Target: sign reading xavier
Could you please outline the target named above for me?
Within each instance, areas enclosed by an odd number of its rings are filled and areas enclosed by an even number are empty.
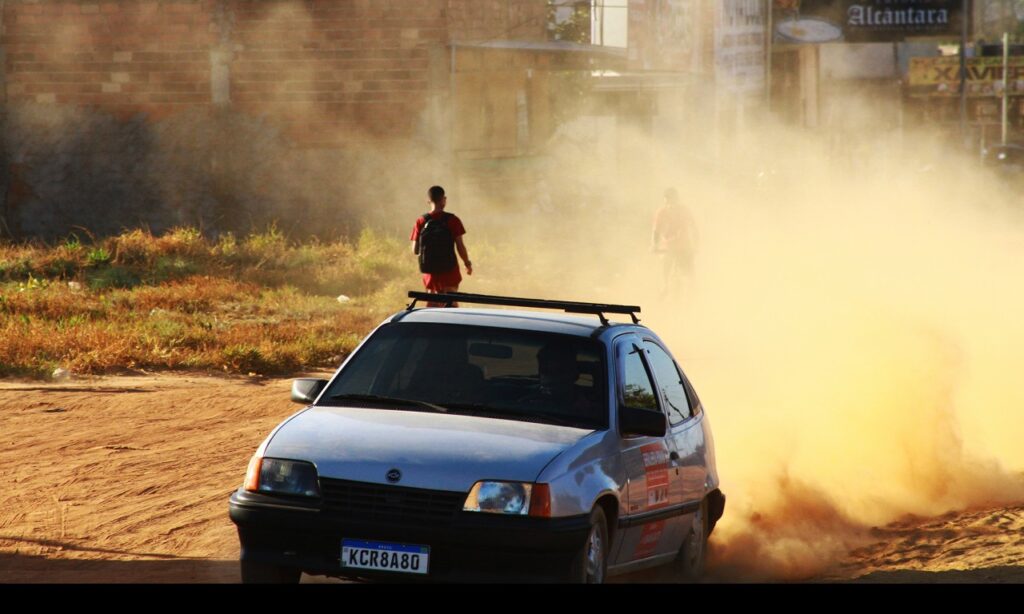
[[[901,41],[908,37],[921,36],[959,36],[963,20],[962,0],[775,0],[775,33],[777,42],[806,43],[839,42],[884,42]]]

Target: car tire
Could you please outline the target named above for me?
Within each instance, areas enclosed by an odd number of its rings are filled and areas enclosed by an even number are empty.
[[[299,583],[302,571],[296,568],[285,567],[250,561],[240,560],[241,579],[243,584],[294,584]]]
[[[595,584],[603,584],[607,574],[607,566],[610,549],[610,543],[606,517],[602,508],[598,506],[592,511],[589,524],[590,528],[587,538],[573,561],[570,571],[570,581],[574,583]]]
[[[708,511],[708,504],[705,498],[692,518],[688,533],[680,549],[674,564],[675,570],[680,579],[686,582],[695,582],[700,580],[704,572],[707,553],[707,546],[709,530]]]

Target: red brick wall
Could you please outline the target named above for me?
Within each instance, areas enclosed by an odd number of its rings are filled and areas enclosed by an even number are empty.
[[[548,5],[547,0],[447,0],[452,41],[475,41],[508,39],[513,40],[540,41],[546,40]]]
[[[451,74],[452,41],[546,40],[547,0],[0,0],[0,231],[16,235],[58,237],[78,226],[104,234],[135,223],[157,230],[187,223],[209,229],[248,231],[244,226],[301,214],[321,231],[355,226],[370,213],[388,224],[387,208],[374,209],[373,204],[422,199],[419,186],[448,181],[454,173],[450,158],[432,153],[470,140],[488,152],[521,153],[548,134],[546,76],[547,54],[459,49],[462,75]],[[529,92],[529,134],[521,125],[523,90]]]
[[[234,18],[231,39],[236,46],[231,66],[231,98],[234,106],[247,112],[285,118],[293,137],[308,144],[337,145],[362,136],[393,137],[409,135],[425,109],[428,83],[430,49],[447,43],[445,0],[346,0],[303,2],[264,0],[235,0],[231,2]]]
[[[7,0],[4,5],[2,42],[6,58],[6,94],[11,103],[24,102],[95,105],[122,112],[148,111],[158,116],[188,107],[210,104],[209,51],[213,34],[211,30],[211,0],[144,0],[132,2],[64,0],[28,1]]]
[[[449,84],[447,42],[507,39],[545,40],[548,0],[5,0],[0,41],[4,51],[7,100],[12,103],[85,105],[125,115],[142,111],[157,119],[187,109],[212,108],[215,73],[211,66],[211,51],[227,56],[230,109],[269,118],[301,145],[334,147],[367,137],[399,139],[415,135],[424,121],[430,95],[446,92]]]

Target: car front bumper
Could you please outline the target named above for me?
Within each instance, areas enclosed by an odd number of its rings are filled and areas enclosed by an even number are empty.
[[[450,523],[408,525],[367,521],[342,520],[322,511],[317,504],[288,501],[239,489],[231,496],[229,505],[230,517],[238,528],[242,560],[300,569],[308,574],[344,577],[455,581],[493,580],[510,581],[557,581],[566,579],[571,563],[589,534],[589,516],[550,519],[463,512],[455,514]],[[430,562],[427,576],[346,568],[341,567],[341,543],[343,538],[430,546]]]

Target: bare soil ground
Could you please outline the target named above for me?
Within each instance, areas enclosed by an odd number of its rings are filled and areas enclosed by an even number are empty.
[[[1024,504],[1012,507],[955,512],[931,519],[908,519],[872,531],[878,542],[854,552],[840,567],[838,578],[855,578],[859,581],[893,583],[923,582],[1024,583]]]
[[[238,539],[227,514],[227,498],[241,482],[250,455],[273,426],[299,408],[288,401],[290,379],[227,378],[204,375],[159,375],[77,380],[59,385],[0,381],[0,582],[238,582]],[[855,552],[833,572],[819,579],[883,582],[1024,582],[1024,506],[949,514],[936,519],[910,520],[877,529],[878,543]],[[735,580],[710,569],[711,580]],[[637,576],[636,581],[657,580],[654,576]]]

